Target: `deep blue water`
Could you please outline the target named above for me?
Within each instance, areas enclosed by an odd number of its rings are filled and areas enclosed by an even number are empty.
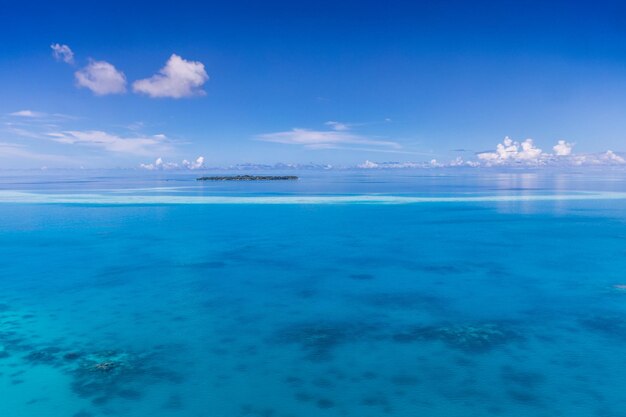
[[[430,416],[626,417],[626,202],[625,198],[554,199],[521,201],[456,199],[406,204],[349,203],[293,204],[220,203],[186,204],[149,203],[151,196],[247,196],[261,199],[268,196],[384,194],[390,196],[554,196],[587,192],[626,192],[624,173],[367,173],[304,173],[296,184],[198,184],[191,175],[164,174],[132,177],[109,174],[61,173],[5,175],[0,180],[0,413],[3,417],[174,416],[195,417]],[[20,202],[14,193],[97,195],[74,203]],[[120,196],[144,196],[143,204],[120,204]]]

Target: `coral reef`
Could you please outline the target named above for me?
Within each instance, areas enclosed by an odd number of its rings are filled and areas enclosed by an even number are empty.
[[[579,320],[580,324],[589,330],[606,335],[607,336],[622,340],[626,340],[626,323],[623,318],[623,316],[607,314],[609,315],[597,315],[583,318]]]
[[[393,339],[398,342],[409,342],[421,340],[438,340],[452,347],[466,351],[479,352],[487,351],[520,337],[517,333],[501,324],[491,323],[483,323],[481,324],[458,324],[435,326],[418,326],[409,328],[404,331],[394,334]]]
[[[32,363],[46,363],[51,364],[57,361],[57,354],[60,351],[56,348],[46,348],[43,349],[32,351],[24,357],[25,360]]]
[[[141,398],[142,387],[162,381],[176,382],[177,376],[154,364],[154,358],[149,355],[140,355],[122,351],[108,350],[95,353],[81,355],[77,367],[73,372],[72,390],[79,396],[85,398],[91,398],[97,403],[104,403],[114,397],[129,399]]]
[[[279,331],[276,339],[279,343],[300,345],[301,349],[306,352],[306,359],[313,361],[325,361],[330,359],[333,350],[339,346],[345,343],[358,341],[369,336],[377,330],[377,326],[370,324],[365,324],[349,322],[304,322],[292,324]]]

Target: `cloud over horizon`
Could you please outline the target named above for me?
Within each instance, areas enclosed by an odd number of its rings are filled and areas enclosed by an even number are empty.
[[[497,144],[495,152],[483,152],[477,154],[478,159],[482,162],[484,166],[523,165],[549,166],[562,165],[580,166],[587,165],[620,165],[626,163],[624,158],[610,150],[604,153],[588,154],[574,154],[573,149],[574,145],[564,140],[558,140],[557,144],[552,147],[554,153],[545,152],[535,146],[532,139],[527,139],[521,142],[515,141],[506,136],[502,143]]]
[[[201,169],[205,168],[204,162],[205,160],[203,156],[200,156],[194,161],[183,160],[181,164],[173,162],[166,162],[162,157],[158,157],[153,163],[141,163],[139,166],[140,168],[151,171],[158,170],[177,170],[181,169],[194,170]]]
[[[205,95],[207,93],[201,88],[209,78],[204,66],[201,62],[195,61],[188,61],[176,54],[172,54],[166,63],[164,67],[160,69],[158,73],[149,78],[138,80],[133,83],[133,91],[154,98],[181,98]]]
[[[560,156],[567,156],[571,155],[573,148],[573,144],[569,143],[564,140],[559,140],[555,146],[553,146],[553,149],[555,153],[555,155]]]
[[[477,160],[465,160],[459,156],[447,163],[441,163],[434,159],[427,162],[377,162],[366,160],[356,167],[363,169],[395,169],[418,168],[471,167],[476,168],[481,167],[485,168],[496,167],[542,167],[619,166],[626,165],[626,158],[610,150],[602,153],[573,154],[573,144],[563,140],[558,140],[556,145],[552,147],[554,153],[544,152],[534,144],[533,138],[519,142],[506,136],[503,141],[497,144],[494,151],[481,152],[476,154]]]
[[[533,139],[527,139],[521,142],[522,143],[515,141],[506,136],[502,143],[497,144],[495,152],[483,152],[477,154],[478,159],[486,162],[487,163],[499,164],[512,161],[517,162],[529,162],[536,161],[542,156],[543,151],[534,145]]]

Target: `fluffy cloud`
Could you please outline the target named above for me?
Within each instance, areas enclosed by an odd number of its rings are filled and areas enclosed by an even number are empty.
[[[191,162],[184,159],[182,163],[185,168],[192,170],[205,168],[204,167],[204,158],[205,157],[201,156],[196,159],[196,160]]]
[[[532,139],[527,139],[520,143],[508,137],[506,137],[503,142],[497,145],[495,152],[484,152],[477,155],[479,159],[491,163],[499,164],[509,162],[536,162],[541,158],[543,151],[535,146]]]
[[[557,165],[562,166],[573,165],[577,166],[588,165],[617,165],[626,164],[626,159],[610,150],[605,153],[599,154],[573,154],[573,147],[574,145],[564,140],[560,140],[552,148],[555,153],[547,153],[534,146],[532,139],[527,139],[520,143],[511,139],[507,136],[503,142],[497,145],[495,152],[484,152],[477,155],[478,159],[486,166],[503,165],[548,165],[552,166]]]
[[[448,163],[447,166],[454,167],[460,167],[464,166],[475,167],[479,166],[479,163],[475,161],[467,161],[465,160],[461,157],[456,157],[456,158]]]
[[[136,81],[133,84],[133,91],[137,93],[142,93],[154,98],[166,97],[173,98],[179,98],[202,95],[206,93],[200,88],[209,78],[204,66],[201,62],[193,61],[188,61],[173,53],[164,67],[156,74],[149,78]]]
[[[395,142],[378,140],[369,138],[344,131],[336,130],[321,131],[295,128],[289,131],[278,132],[259,135],[258,139],[263,141],[270,142],[303,146],[309,149],[328,149],[337,148],[343,145],[366,145],[391,149],[399,149],[400,145]]]
[[[166,162],[160,157],[156,159],[154,163],[143,164],[140,164],[140,167],[147,170],[166,170],[177,169],[179,168],[178,164],[174,163]]]
[[[75,78],[78,86],[87,88],[97,95],[120,94],[126,92],[126,78],[123,72],[119,71],[111,64],[105,61],[96,61],[92,60],[89,64],[75,73]]]
[[[609,150],[601,156],[602,160],[609,163],[610,164],[624,164],[626,163],[626,159],[623,157],[618,155],[611,150]]]
[[[366,160],[361,164],[357,165],[358,168],[365,169],[375,169],[379,167],[380,166],[378,163],[367,160]]]
[[[170,146],[164,135],[128,137],[123,137],[105,132],[101,131],[66,131],[58,133],[49,133],[48,136],[53,140],[60,143],[67,144],[87,146],[103,149],[110,152],[140,155],[155,155],[170,150]]]
[[[559,140],[557,144],[553,147],[553,150],[556,156],[567,156],[571,155],[573,147],[573,144],[569,143],[564,140]]]
[[[140,164],[140,168],[148,170],[176,170],[181,168],[190,170],[201,169],[205,168],[204,163],[204,157],[200,155],[193,163],[184,159],[181,165],[174,162],[166,162],[160,157],[155,160],[155,162],[151,163],[143,164],[145,163]]]
[[[364,169],[391,169],[414,168],[463,167],[491,167],[530,166],[534,167],[541,166],[563,167],[572,166],[619,166],[626,165],[626,157],[610,150],[603,153],[575,154],[572,151],[574,145],[564,140],[559,140],[553,148],[554,153],[543,152],[540,148],[536,147],[532,139],[527,139],[521,142],[506,137],[502,143],[497,144],[496,149],[490,152],[484,152],[477,154],[478,160],[465,160],[459,157],[447,163],[441,163],[434,159],[428,162],[375,162],[367,160],[356,167]]]
[[[50,46],[53,52],[54,58],[58,61],[62,61],[69,64],[74,64],[74,54],[70,47],[64,44],[55,43]]]
[[[603,153],[589,154],[574,154],[569,156],[565,159],[570,165],[581,166],[617,166],[626,165],[626,159],[622,156],[610,150]]]

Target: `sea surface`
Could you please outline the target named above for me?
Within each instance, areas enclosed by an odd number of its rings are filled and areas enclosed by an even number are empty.
[[[452,170],[301,172],[296,182],[204,183],[195,181],[196,173],[116,171],[4,172],[0,174],[0,416],[5,417],[349,417],[491,417],[626,417],[626,172],[584,169],[565,171]]]

